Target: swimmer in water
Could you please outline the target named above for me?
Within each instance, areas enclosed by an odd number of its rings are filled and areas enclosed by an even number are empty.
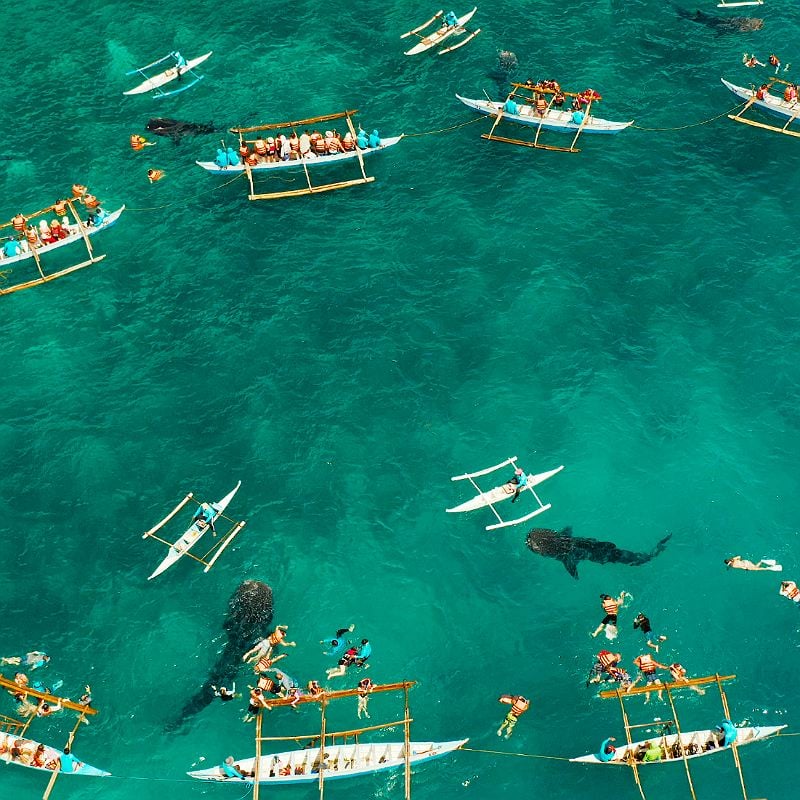
[[[616,627],[619,608],[623,605],[626,596],[629,596],[627,592],[623,591],[618,598],[614,598],[607,594],[600,594],[602,608],[606,615],[591,636],[596,637],[609,625]]]
[[[652,629],[650,621],[647,616],[640,612],[634,620],[633,625],[634,630],[640,629],[644,635],[648,646],[659,652],[659,647],[661,642],[666,641],[666,636],[656,634]]]
[[[502,703],[511,705],[511,708],[497,732],[500,737],[505,729],[505,739],[510,737],[515,727],[520,716],[528,710],[531,702],[523,696],[502,695],[497,699]]]
[[[755,563],[738,555],[724,560],[725,565],[730,568],[751,571],[759,571],[763,570],[774,571],[782,571],[782,566],[778,564],[775,560],[769,559],[762,559]]]

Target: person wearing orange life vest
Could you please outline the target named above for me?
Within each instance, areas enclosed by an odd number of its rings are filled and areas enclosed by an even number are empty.
[[[508,739],[511,735],[519,717],[529,709],[530,701],[523,696],[519,695],[514,696],[510,695],[501,695],[498,699],[499,702],[506,704],[511,705],[511,708],[497,732],[500,737],[505,729],[505,738]]]
[[[771,53],[768,59],[768,63],[775,68],[776,75],[780,69],[781,63],[778,57],[773,53]]]
[[[783,98],[786,102],[791,103],[797,101],[797,87],[793,84],[789,84],[784,91]]]
[[[537,94],[535,101],[535,111],[538,116],[543,117],[547,111],[548,103],[543,94]]]
[[[598,652],[595,663],[590,671],[589,677],[586,682],[587,688],[590,683],[597,683],[601,681],[604,673],[608,675],[613,679],[616,679],[612,672],[618,665],[622,659],[621,653],[613,653],[605,649]]]
[[[17,233],[23,234],[25,230],[27,219],[20,213],[15,216],[11,221],[14,229]]]
[[[593,638],[597,636],[608,626],[613,626],[616,628],[619,608],[623,605],[625,598],[630,596],[627,592],[623,591],[618,598],[614,598],[607,594],[600,594],[602,608],[606,615],[592,634]]]
[[[800,603],[800,589],[794,581],[782,581],[779,591],[779,594],[791,600],[796,603]]]
[[[756,99],[761,101],[765,100],[769,93],[769,86],[766,84],[762,84],[756,93]]]
[[[749,55],[746,52],[743,56],[743,63],[746,67],[751,68],[758,66],[766,66],[765,64],[757,60],[755,54]]]
[[[638,655],[633,662],[639,669],[640,673],[630,686],[631,688],[637,683],[641,677],[645,677],[645,682],[647,686],[654,684],[661,686],[662,682],[657,674],[657,669],[669,670],[669,666],[658,663],[649,653]],[[645,703],[649,702],[650,698],[650,693],[648,693],[645,699]],[[658,694],[660,700],[662,696],[662,692],[659,688]]]

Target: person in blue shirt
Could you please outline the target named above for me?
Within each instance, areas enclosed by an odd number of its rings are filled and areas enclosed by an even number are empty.
[[[176,60],[177,81],[181,81],[183,72],[185,72],[187,67],[187,63],[185,59],[179,51],[175,51],[173,55]]]
[[[512,504],[516,502],[522,489],[528,484],[528,477],[521,468],[516,468],[514,476],[512,478],[509,482],[509,484],[516,487],[514,490],[514,495],[512,499]]]
[[[359,149],[366,149],[368,146],[368,138],[366,133],[360,126],[357,135],[357,145]]]
[[[454,27],[458,25],[458,18],[454,11],[450,10],[444,17],[444,22],[445,26],[450,27]]]
[[[72,755],[68,746],[63,749],[64,750],[58,761],[59,761],[59,767],[60,771],[68,773],[73,772],[77,772],[84,765]]]
[[[228,756],[220,767],[221,770],[224,776],[228,778],[238,778],[243,780],[245,777],[235,764],[233,756]]]
[[[355,662],[356,666],[368,668],[368,665],[365,666],[366,662],[371,655],[372,651],[371,645],[367,639],[362,639],[361,644],[357,651]]]
[[[192,522],[197,524],[198,529],[203,530],[210,525],[211,530],[215,532],[213,520],[216,512],[212,506],[207,503],[203,503],[198,509],[192,519]]]
[[[724,719],[716,728],[716,730],[723,734],[721,746],[725,747],[730,745],[737,740],[738,731],[729,719]]]
[[[320,643],[327,648],[323,654],[338,657],[343,650],[351,643],[343,638],[355,629],[352,623],[348,628],[338,629],[333,638],[321,640]]]
[[[378,148],[381,144],[381,140],[377,129],[374,129],[370,135],[368,141],[369,147],[374,148]]]
[[[604,740],[595,756],[600,762],[608,762],[614,759],[616,752],[616,748],[610,743],[617,740],[613,737],[609,737]]]

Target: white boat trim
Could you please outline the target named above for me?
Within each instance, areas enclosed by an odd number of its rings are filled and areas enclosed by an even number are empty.
[[[50,244],[42,244],[36,248],[36,253],[40,258],[44,255],[67,245],[80,241],[85,241],[83,237],[84,231],[87,236],[91,237],[114,225],[126,207],[122,205],[118,210],[109,213],[100,225],[94,226],[87,226],[83,222],[83,233],[76,222],[71,223],[68,227],[70,234],[66,237]],[[26,240],[22,240],[20,244],[28,249],[14,256],[7,257],[2,254],[2,248],[0,248],[0,270],[11,264],[34,257]]]
[[[415,55],[426,51],[439,44],[455,33],[461,34],[465,32],[464,26],[469,22],[477,11],[477,5],[468,13],[458,18],[457,25],[444,27],[444,24],[427,36],[423,37],[414,47],[404,53],[407,56]]]
[[[628,752],[632,752],[649,741],[656,741],[662,748],[662,753],[666,752],[680,739],[684,746],[696,745],[702,748],[703,744],[712,740],[717,741],[717,731],[708,730],[690,731],[662,736],[654,736],[649,739],[618,747],[613,760],[606,762],[600,761],[595,754],[591,754],[570,759],[571,762],[608,765],[629,766]],[[787,725],[773,726],[743,727],[737,729],[737,738],[734,744],[737,748],[748,744],[775,736]],[[730,746],[726,747],[717,744],[711,748],[692,754],[687,753],[685,757],[688,760],[730,750]],[[668,763],[682,763],[683,758],[680,754],[657,761],[648,762],[639,760],[635,761],[637,767]]]
[[[165,571],[188,553],[191,549],[210,529],[210,525],[200,529],[195,521],[179,539],[174,542],[169,548],[167,555],[160,563],[153,573],[147,579],[151,580]],[[210,504],[215,512],[211,522],[216,521],[222,515],[241,486],[240,480],[234,488],[219,502]]]
[[[324,746],[325,762],[322,766],[322,774],[325,781],[355,777],[404,767],[406,763],[403,742],[364,742]],[[262,755],[259,770],[259,784],[301,784],[320,781],[320,747]],[[243,777],[227,777],[220,766],[187,772],[190,777],[205,781],[254,784],[255,757],[235,761],[235,765],[247,776]],[[408,761],[412,766],[456,751],[467,743],[468,739],[446,742],[409,742],[411,750]],[[291,769],[291,774],[281,775],[280,769]],[[295,773],[300,768],[303,773]]]
[[[124,95],[133,95],[142,94],[151,91],[169,83],[178,77],[178,69],[177,64],[164,71],[148,78],[137,86],[130,90],[123,92]],[[180,74],[183,75],[190,71],[208,59],[214,53],[210,50],[208,53],[193,59],[187,61],[186,65],[180,69]],[[133,71],[133,73],[145,74],[141,71],[148,68],[144,67]]]
[[[456,98],[467,106],[487,116],[496,117],[502,112],[502,120],[515,122],[528,127],[535,127],[558,132],[576,134],[580,129],[580,133],[616,134],[634,124],[634,120],[627,122],[617,122],[599,118],[593,115],[584,116],[584,122],[579,124],[572,121],[572,110],[560,110],[550,107],[543,116],[539,116],[531,104],[517,103],[519,113],[514,114],[503,111],[505,102],[466,98],[456,93]]]
[[[5,751],[0,756],[0,761],[10,764],[52,774],[56,772],[65,775],[77,775],[101,777],[108,777],[111,773],[99,769],[78,760],[77,768],[69,772],[63,771],[54,764],[50,767],[45,766],[41,767],[24,763],[11,757],[11,749],[20,738],[24,744],[22,748],[26,751],[35,752],[40,743],[34,740],[18,736],[13,733],[0,733],[0,745],[4,746]],[[62,750],[45,745],[45,763],[52,763],[57,759],[61,759],[64,755]]]
[[[247,169],[253,172],[276,170],[291,168],[312,168],[357,158],[359,152],[364,157],[380,152],[398,143],[405,136],[402,134],[398,136],[382,138],[379,146],[375,148],[357,149],[340,153],[306,158],[299,160],[295,160],[272,162],[262,162]],[[234,166],[220,167],[214,162],[202,161],[194,162],[208,172],[221,174],[242,173],[246,171],[245,165],[239,164]]]

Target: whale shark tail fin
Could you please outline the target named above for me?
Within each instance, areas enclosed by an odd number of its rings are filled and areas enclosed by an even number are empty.
[[[671,538],[672,534],[668,534],[668,535],[661,539],[657,544],[653,551],[653,557],[659,555],[665,548],[667,543]]]

